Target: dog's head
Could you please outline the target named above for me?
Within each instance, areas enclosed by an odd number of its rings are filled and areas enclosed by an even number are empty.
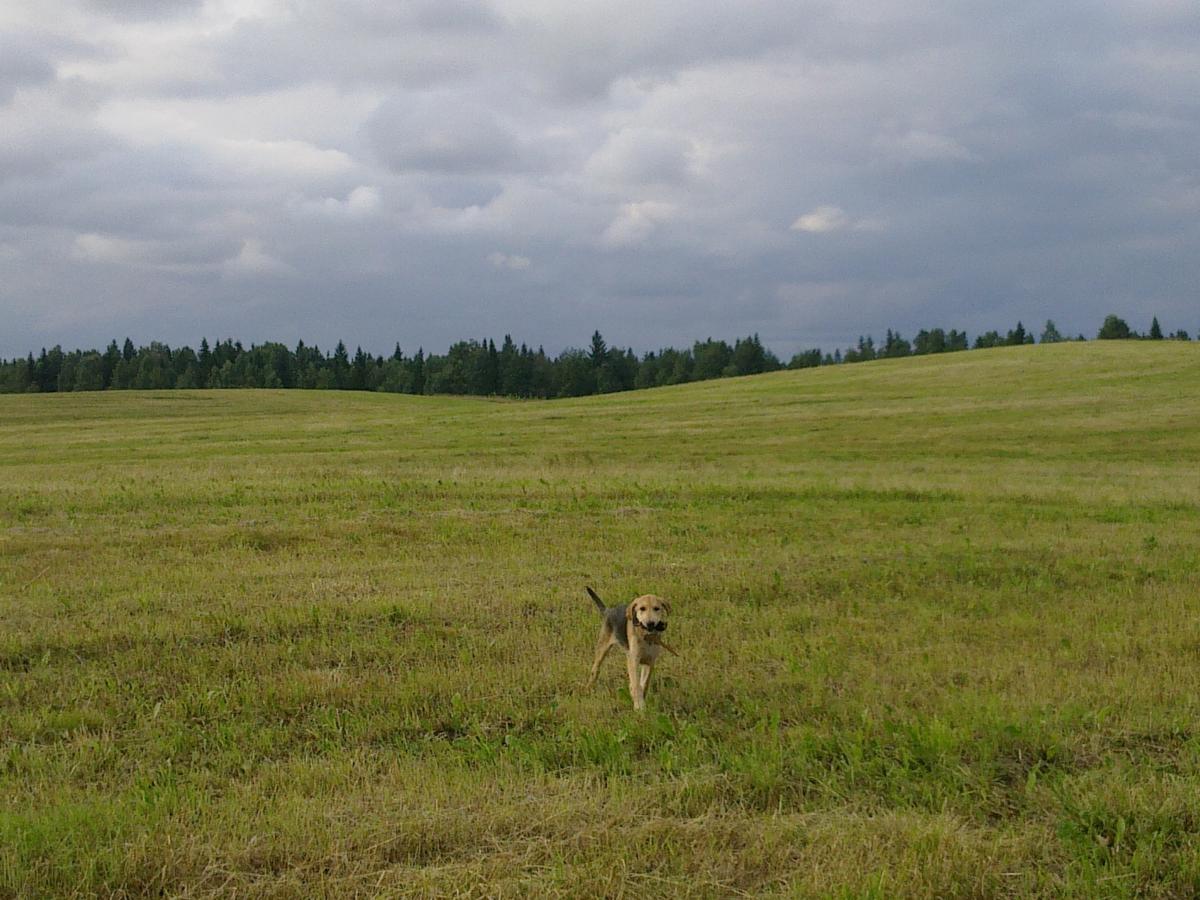
[[[641,628],[650,633],[661,633],[667,629],[667,616],[670,611],[670,605],[658,596],[646,594],[637,598],[628,605],[626,612],[626,618],[636,626]]]

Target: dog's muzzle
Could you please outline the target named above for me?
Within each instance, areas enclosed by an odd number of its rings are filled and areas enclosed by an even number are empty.
[[[649,632],[662,632],[666,630],[667,626],[666,622],[661,621],[653,623],[642,623],[639,621],[642,627]]]

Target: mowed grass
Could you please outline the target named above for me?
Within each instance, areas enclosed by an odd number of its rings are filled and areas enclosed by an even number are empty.
[[[307,392],[164,392],[0,397],[0,895],[477,896],[1193,896],[1200,888],[1200,344],[1119,342],[1015,348],[786,373],[572,401],[524,402]],[[643,717],[631,711],[621,663],[611,657],[594,692],[582,693],[597,623],[584,583],[614,603],[651,591],[673,600],[672,642],[683,654],[660,662]]]

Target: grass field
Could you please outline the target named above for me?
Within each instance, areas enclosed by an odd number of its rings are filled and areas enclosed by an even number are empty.
[[[167,895],[799,896],[1191,896],[1200,890],[1200,344],[1112,342],[1003,349],[794,372],[571,401],[523,402],[310,392],[165,392],[0,397],[0,896]],[[673,643],[683,654],[660,662],[644,716],[634,715],[615,656],[592,694],[581,693],[598,621],[583,584],[615,603],[650,590],[674,601]]]

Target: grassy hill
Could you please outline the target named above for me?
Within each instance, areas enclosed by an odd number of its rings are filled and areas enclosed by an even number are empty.
[[[1200,345],[1115,342],[1010,348],[760,376],[570,401],[526,402],[307,392],[177,392],[0,396],[0,897],[80,893],[222,895],[396,894],[721,896],[739,892],[849,895],[1191,895],[1200,889],[1200,565]],[[673,642],[682,653],[659,664],[645,717],[632,714],[619,661],[610,659],[594,692],[582,693],[597,622],[584,583],[613,603],[650,590],[674,601]]]

